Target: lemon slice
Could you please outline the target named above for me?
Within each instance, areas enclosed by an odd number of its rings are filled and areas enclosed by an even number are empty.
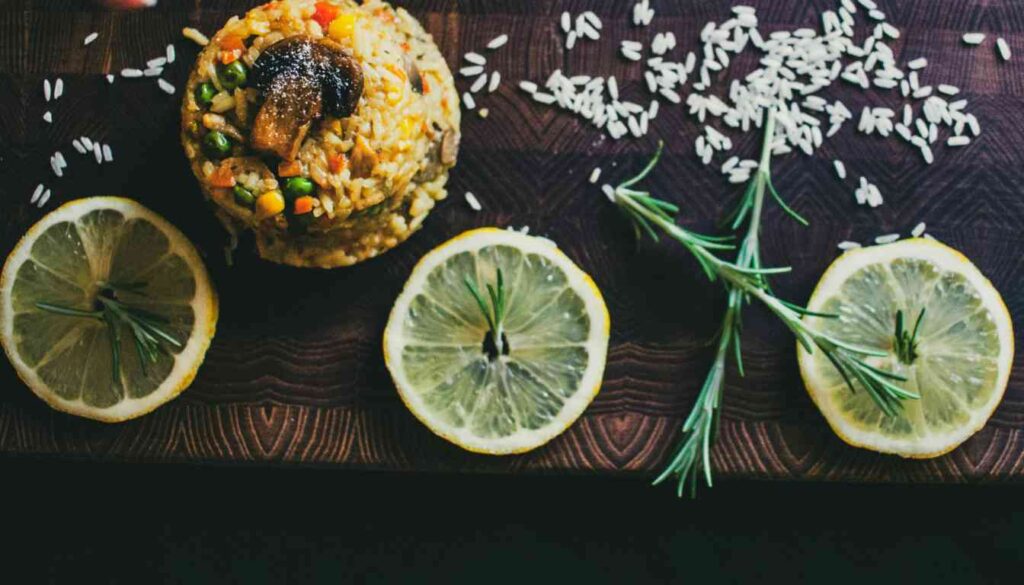
[[[0,341],[20,377],[33,392],[55,409],[100,421],[115,422],[142,416],[181,393],[192,381],[215,332],[218,310],[217,298],[199,254],[182,233],[158,215],[132,200],[113,197],[96,197],[70,202],[50,213],[30,229],[9,255],[0,278]],[[117,307],[154,324],[174,341],[160,340],[150,362],[141,358],[130,323],[115,316],[114,336],[104,307]]]
[[[384,357],[402,399],[415,416],[435,433],[468,450],[488,454],[520,453],[541,446],[565,430],[580,416],[599,390],[606,360],[610,322],[605,302],[593,281],[549,240],[491,227],[467,232],[432,250],[416,266],[394,306],[384,334]],[[504,344],[500,353],[494,343],[489,322],[465,282],[478,283],[481,290],[496,281],[499,269],[505,280]]]
[[[900,386],[919,395],[921,399],[904,401],[900,415],[887,417],[860,386],[853,393],[823,355],[798,348],[800,369],[808,392],[836,433],[851,445],[912,458],[931,458],[952,450],[985,425],[1001,399],[1007,385],[1014,353],[1012,320],[999,293],[967,258],[949,247],[929,239],[912,239],[889,245],[864,248],[845,253],[825,272],[809,303],[809,310],[839,315],[839,319],[814,319],[814,325],[844,341],[886,352],[888,357],[870,359],[870,363],[908,378]],[[913,344],[898,343],[895,324],[898,312],[904,318],[904,340],[910,336],[923,308],[925,312]]]

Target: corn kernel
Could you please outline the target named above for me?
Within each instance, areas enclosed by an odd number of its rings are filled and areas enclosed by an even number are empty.
[[[330,36],[336,40],[344,40],[349,38],[353,35],[358,17],[355,13],[350,12],[340,15],[331,22],[328,32]]]
[[[277,215],[284,211],[285,207],[285,200],[281,192],[276,191],[269,191],[259,196],[256,202],[256,219],[260,221]]]

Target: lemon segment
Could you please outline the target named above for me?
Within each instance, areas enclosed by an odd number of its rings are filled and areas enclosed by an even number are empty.
[[[887,357],[867,359],[870,364],[906,377],[900,386],[919,395],[921,399],[904,401],[900,415],[887,417],[857,382],[853,393],[821,352],[809,353],[799,346],[798,357],[805,387],[835,432],[845,441],[856,446],[913,458],[935,457],[953,449],[983,427],[1002,398],[1008,382],[1014,354],[1013,322],[999,293],[969,260],[953,249],[930,239],[913,239],[887,245],[854,250],[842,255],[824,274],[807,307],[812,311],[838,315],[837,319],[813,319],[813,325],[824,332],[850,343],[885,352]],[[894,323],[899,311],[911,327],[924,309],[912,359],[900,358],[896,348]]]
[[[215,332],[218,309],[217,298],[199,254],[183,234],[159,216],[132,200],[114,197],[95,197],[70,202],[47,215],[29,230],[8,257],[0,277],[0,341],[19,376],[33,392],[57,410],[106,422],[117,422],[143,415],[176,396],[191,383]],[[143,366],[132,335],[121,326],[118,347],[120,367],[115,374],[111,330],[103,320],[55,313],[41,308],[39,304],[54,305],[79,311],[97,311],[98,294],[116,283],[120,303],[158,318],[181,347],[168,346]]]
[[[414,414],[435,433],[470,451],[493,454],[519,453],[538,447],[558,435],[577,419],[599,390],[607,352],[610,322],[606,306],[594,282],[548,240],[490,227],[465,233],[433,250],[418,263],[394,306],[384,336],[384,357],[402,399]],[[504,276],[507,309],[503,327],[508,348],[507,354],[488,353],[485,343],[491,328],[464,282],[493,283],[499,268]]]

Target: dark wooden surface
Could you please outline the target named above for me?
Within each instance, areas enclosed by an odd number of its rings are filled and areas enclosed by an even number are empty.
[[[410,470],[606,472],[651,472],[672,449],[707,366],[722,295],[703,281],[690,260],[670,246],[635,245],[626,224],[585,179],[595,165],[611,180],[640,165],[662,138],[671,149],[651,184],[683,205],[686,224],[708,230],[737,193],[716,172],[699,166],[691,148],[697,129],[682,107],[664,107],[648,138],[614,143],[568,116],[530,103],[512,84],[519,79],[544,79],[556,66],[573,73],[615,73],[629,92],[641,93],[641,69],[617,58],[617,41],[673,29],[683,50],[692,50],[704,22],[725,19],[732,3],[722,0],[656,1],[656,24],[642,32],[629,26],[630,1],[417,1],[401,3],[424,20],[453,67],[462,54],[507,31],[513,41],[490,59],[507,80],[500,91],[479,101],[492,112],[487,120],[466,116],[462,157],[449,185],[454,196],[431,215],[424,230],[391,254],[353,268],[329,272],[298,271],[261,263],[243,247],[230,269],[222,259],[223,235],[205,208],[176,140],[179,96],[166,96],[149,80],[120,80],[109,86],[101,74],[142,65],[174,41],[180,58],[165,77],[182,87],[196,49],[178,31],[188,24],[209,33],[252,2],[162,0],[156,9],[133,13],[106,13],[74,0],[2,0],[0,9],[0,256],[45,212],[66,200],[97,194],[122,194],[139,199],[177,224],[201,247],[221,295],[219,332],[195,383],[181,398],[140,420],[111,427],[50,412],[18,381],[8,363],[0,364],[0,452],[107,460],[329,465]],[[553,443],[521,457],[489,458],[463,452],[430,434],[399,402],[380,358],[380,342],[389,307],[416,260],[429,249],[464,229],[483,225],[522,226],[555,239],[600,284],[612,314],[612,344],[603,390],[581,420]],[[776,185],[813,224],[801,229],[772,208],[767,214],[764,241],[768,262],[795,265],[795,273],[776,281],[782,295],[803,302],[842,239],[862,240],[927,221],[931,233],[966,252],[1000,288],[1015,318],[1024,314],[1024,193],[1024,121],[1024,6],[1016,0],[892,0],[880,4],[905,34],[893,46],[899,59],[929,58],[925,81],[960,85],[986,132],[972,147],[955,151],[941,149],[932,168],[902,144],[856,135],[851,124],[814,157],[790,156],[776,161]],[[847,447],[834,437],[801,388],[790,335],[767,315],[754,308],[744,341],[749,376],[730,378],[714,463],[719,476],[874,481],[993,481],[1024,477],[1024,368],[1019,357],[1005,398],[987,427],[958,450],[937,460],[910,462]],[[603,16],[608,42],[583,44],[569,55],[561,51],[557,14],[591,8]],[[812,25],[832,1],[758,0],[763,29]],[[833,157],[845,160],[853,176],[868,175],[887,195],[886,205],[873,211],[855,206],[850,188],[838,185],[830,165]],[[998,64],[990,48],[964,49],[958,37],[970,29],[1005,36],[1021,54],[1008,64]],[[117,162],[99,167],[73,152],[69,140],[83,134],[112,144]],[[845,85],[831,89],[849,105],[899,103],[893,94],[863,94]],[[61,76],[67,86],[62,100],[44,105],[41,80]],[[65,179],[53,180],[47,160],[58,147],[71,162]],[[55,190],[46,211],[27,204],[40,179]],[[486,210],[476,215],[460,199],[467,189],[477,194]],[[738,150],[751,157],[759,138],[740,139]],[[101,36],[87,49],[80,42],[92,30]],[[55,114],[53,126],[40,119],[47,107]]]

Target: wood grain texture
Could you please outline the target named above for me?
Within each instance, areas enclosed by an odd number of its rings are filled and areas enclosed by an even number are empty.
[[[570,73],[615,73],[626,93],[641,93],[641,70],[616,57],[618,38],[645,39],[658,30],[675,30],[683,50],[691,50],[705,21],[725,19],[731,3],[724,0],[656,1],[656,25],[644,32],[629,25],[630,3],[622,0],[404,1],[435,36],[450,64],[505,31],[513,40],[489,59],[507,81],[498,92],[480,99],[491,117],[466,116],[463,154],[450,182],[454,196],[430,217],[424,230],[394,252],[358,267],[330,272],[304,272],[261,263],[243,248],[231,269],[222,260],[223,235],[205,207],[176,140],[178,97],[164,96],[151,80],[106,82],[101,74],[143,64],[174,41],[180,58],[165,77],[180,88],[197,49],[179,37],[182,25],[210,32],[252,3],[223,0],[162,1],[155,10],[111,14],[73,0],[4,0],[0,8],[0,252],[4,256],[42,212],[27,202],[41,178],[55,190],[50,207],[81,196],[116,193],[136,197],[180,226],[203,250],[223,301],[219,331],[196,383],[181,398],[140,420],[110,427],[51,412],[26,390],[7,363],[0,364],[0,452],[109,460],[337,465],[371,468],[489,472],[652,472],[672,448],[704,374],[722,297],[702,280],[692,261],[670,246],[636,245],[626,224],[585,179],[599,165],[611,181],[638,167],[662,139],[671,150],[651,181],[655,190],[682,203],[686,224],[709,230],[738,191],[697,163],[691,147],[698,128],[681,107],[665,107],[647,138],[613,143],[573,118],[527,101],[511,81],[544,78],[557,66]],[[381,335],[391,303],[419,256],[463,229],[484,225],[523,226],[554,238],[601,286],[613,317],[612,346],[603,390],[579,423],[548,446],[521,457],[489,458],[465,453],[430,434],[401,406],[380,357]],[[893,46],[902,61],[924,56],[931,62],[923,78],[960,86],[986,130],[972,147],[953,151],[941,149],[932,168],[904,146],[844,130],[814,157],[790,156],[776,162],[776,184],[813,223],[803,230],[771,208],[766,215],[765,258],[772,264],[798,267],[776,283],[784,297],[804,301],[842,239],[868,240],[881,232],[906,232],[923,219],[932,234],[968,253],[1003,292],[1015,318],[1024,314],[1024,194],[1024,119],[1024,57],[1000,65],[989,47],[965,50],[958,38],[967,29],[1002,35],[1024,53],[1024,6],[1017,0],[890,0],[881,6],[905,33]],[[950,456],[915,463],[847,447],[832,435],[798,380],[792,337],[776,322],[755,307],[745,337],[747,379],[730,376],[714,463],[719,476],[874,481],[992,481],[1024,477],[1024,363],[1018,358],[1006,398],[987,427]],[[597,10],[613,43],[585,43],[570,54],[562,53],[556,20],[561,10]],[[831,0],[756,0],[762,21],[770,29],[812,25]],[[834,179],[831,159],[842,157],[854,176],[867,175],[888,195],[886,205],[874,211],[855,206],[851,190]],[[69,140],[82,134],[113,144],[117,162],[100,167],[73,153]],[[838,86],[831,91],[850,105],[897,103],[891,94],[865,94]],[[65,98],[49,105],[42,102],[42,78],[58,76],[66,82]],[[47,158],[59,147],[71,164],[64,180],[51,180]],[[476,193],[486,209],[476,215],[460,200],[466,189]],[[760,138],[741,138],[736,149],[750,157]],[[80,42],[92,30],[101,36],[87,49]],[[40,120],[47,107],[55,114],[53,126]]]

